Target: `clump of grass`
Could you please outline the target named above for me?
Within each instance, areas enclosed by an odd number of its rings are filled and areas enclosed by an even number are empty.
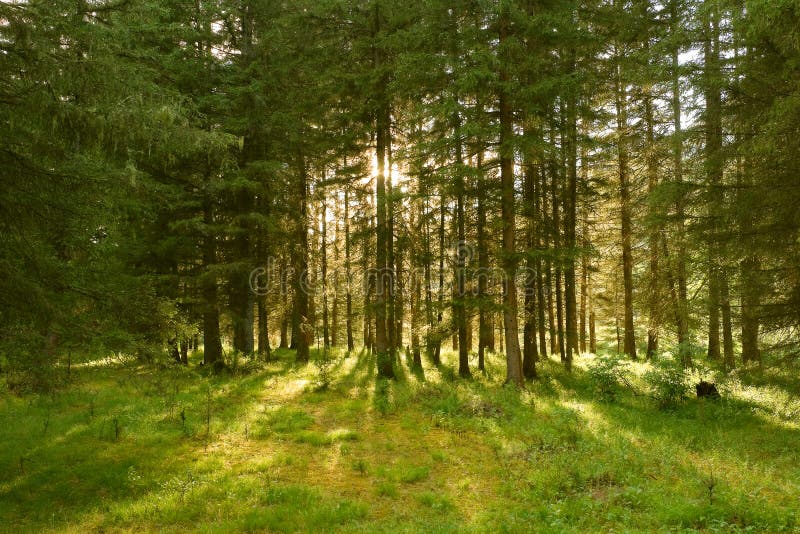
[[[289,485],[285,486],[271,486],[262,499],[264,505],[248,512],[235,528],[231,528],[232,531],[238,530],[246,532],[316,532],[329,531],[333,528],[361,520],[367,515],[367,508],[364,504],[346,499],[334,499],[324,497],[314,490],[298,485]]]
[[[415,495],[416,498],[421,504],[437,511],[446,512],[454,509],[455,507],[451,500],[445,497],[429,491],[425,491]]]
[[[366,474],[368,469],[367,462],[363,459],[356,459],[351,465],[352,469],[362,475],[362,476]]]
[[[389,497],[393,498],[397,496],[398,492],[397,486],[393,483],[388,481],[382,481],[377,485],[376,492],[378,496],[385,497]]]
[[[419,482],[428,478],[430,473],[429,468],[424,466],[408,466],[401,470],[398,477],[401,482],[406,484]]]
[[[296,432],[307,429],[314,424],[314,420],[312,416],[301,410],[282,407],[275,411],[269,418],[269,422],[271,429],[275,432],[283,434]]]

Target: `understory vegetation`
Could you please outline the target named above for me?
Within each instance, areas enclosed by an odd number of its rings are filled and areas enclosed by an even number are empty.
[[[712,369],[681,370],[661,356],[661,366],[606,357],[580,356],[570,374],[557,361],[540,361],[540,379],[521,389],[503,384],[505,363],[499,354],[487,357],[487,371],[469,380],[456,379],[457,353],[443,352],[443,365],[416,368],[399,361],[396,381],[376,380],[376,356],[333,350],[326,368],[327,387],[320,387],[320,366],[296,363],[293,351],[279,349],[270,363],[243,359],[230,371],[216,376],[195,365],[202,355],[191,355],[189,367],[177,365],[157,370],[132,358],[75,363],[69,377],[70,386],[50,393],[0,396],[0,530],[20,532],[148,531],[153,532],[531,532],[600,531],[738,532],[797,532],[800,433],[798,388],[785,371],[751,368],[724,375]],[[723,398],[711,401],[672,393],[678,380],[689,386],[700,379],[715,380]]]

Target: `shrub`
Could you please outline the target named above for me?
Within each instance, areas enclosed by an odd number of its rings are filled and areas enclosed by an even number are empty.
[[[624,378],[625,371],[623,362],[618,355],[599,356],[587,371],[593,388],[593,392],[597,398],[606,401],[614,401],[618,391],[620,381]]]
[[[644,379],[650,387],[653,396],[661,408],[667,408],[677,404],[686,398],[690,390],[689,377],[688,373],[679,363],[672,360],[663,359],[654,363],[653,368],[644,374]]]
[[[325,391],[330,387],[332,380],[332,372],[335,361],[328,355],[326,349],[326,352],[315,359],[314,363],[318,370],[316,386],[316,391]]]

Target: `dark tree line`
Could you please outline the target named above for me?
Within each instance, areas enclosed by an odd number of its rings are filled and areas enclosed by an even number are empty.
[[[478,2],[197,0],[165,3],[153,1],[36,0],[0,4],[0,181],[0,365],[4,372],[27,372],[39,378],[74,351],[116,351],[150,357],[165,352],[185,364],[189,349],[202,347],[205,365],[224,367],[225,348],[269,359],[273,346],[292,347],[303,362],[316,342],[356,349],[356,339],[377,356],[378,375],[389,378],[404,351],[417,367],[424,356],[438,366],[445,343],[457,351],[460,376],[483,370],[489,351],[503,352],[509,383],[536,377],[538,359],[556,355],[568,370],[578,352],[603,350],[603,342],[634,359],[672,350],[687,366],[701,353],[727,367],[796,355],[800,311],[800,177],[798,13],[789,4],[752,0],[587,1],[509,0]],[[254,292],[252,274],[263,268]]]

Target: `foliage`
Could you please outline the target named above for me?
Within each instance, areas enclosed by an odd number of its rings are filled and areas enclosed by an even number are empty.
[[[680,362],[666,358],[661,358],[654,362],[652,368],[645,372],[643,376],[646,383],[650,388],[651,394],[661,408],[673,408],[689,396],[691,388],[690,375]]]
[[[619,355],[609,354],[597,356],[593,363],[588,367],[587,371],[593,386],[594,393],[598,399],[606,401],[615,401],[619,388],[626,372],[625,363]]]

